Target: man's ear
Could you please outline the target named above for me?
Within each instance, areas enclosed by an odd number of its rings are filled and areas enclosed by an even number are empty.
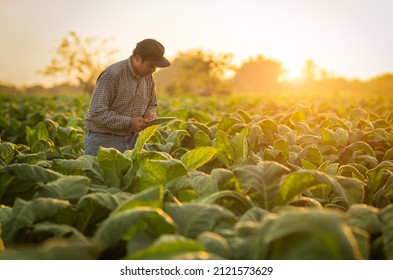
[[[142,59],[140,55],[138,54],[137,53],[134,57],[136,62],[141,63],[142,61]]]

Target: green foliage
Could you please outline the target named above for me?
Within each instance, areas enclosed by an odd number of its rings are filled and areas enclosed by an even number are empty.
[[[393,259],[392,247],[393,155],[392,99],[352,98],[329,102],[322,97],[317,100],[291,101],[291,96],[258,97],[198,98],[166,98],[160,102],[160,115],[178,117],[169,123],[150,127],[141,132],[134,149],[123,153],[111,148],[100,148],[98,156],[83,155],[83,114],[88,105],[86,100],[76,97],[50,98],[33,96],[22,99],[1,96],[5,117],[0,116],[0,259],[280,259]]]

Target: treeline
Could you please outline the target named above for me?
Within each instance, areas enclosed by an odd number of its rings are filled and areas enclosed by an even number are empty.
[[[70,94],[80,94],[87,93],[78,85],[71,85],[66,83],[64,84],[57,85],[50,87],[45,87],[41,85],[37,85],[25,87],[18,87],[14,85],[5,83],[0,83],[0,94],[5,94],[9,95],[18,94]]]
[[[215,55],[210,53],[206,53],[200,50],[196,50],[179,54],[173,61],[171,67],[160,70],[155,75],[158,89],[174,94],[195,93],[204,95],[217,94],[225,94],[233,92],[268,92],[272,93],[277,92],[347,92],[366,93],[393,94],[393,73],[388,73],[365,80],[356,79],[350,80],[343,77],[337,77],[323,69],[319,67],[311,60],[306,61],[299,78],[291,80],[284,80],[285,70],[280,62],[272,59],[266,58],[261,55],[244,62],[239,67],[234,67],[231,63],[231,54],[223,54]],[[230,77],[225,77],[228,72],[232,73]]]
[[[229,53],[220,54],[208,52],[198,49],[178,53],[171,61],[171,67],[160,69],[154,74],[158,91],[165,91],[171,94],[194,94],[201,95],[224,94],[247,92],[257,93],[262,92],[344,92],[388,94],[393,94],[393,73],[385,73],[367,80],[361,80],[357,79],[349,80],[343,77],[338,77],[316,65],[313,60],[307,60],[299,78],[292,80],[284,79],[286,72],[281,62],[260,55],[249,59],[238,66],[232,64],[233,55]],[[108,48],[108,39],[88,38],[81,38],[74,32],[69,32],[63,39],[49,65],[38,72],[45,76],[52,78],[58,84],[48,89],[40,85],[22,88],[0,83],[0,93],[15,93],[22,92],[30,94],[45,92],[50,93],[76,93],[85,92],[91,94],[94,88],[96,78],[103,69],[114,61],[113,56],[117,51]]]

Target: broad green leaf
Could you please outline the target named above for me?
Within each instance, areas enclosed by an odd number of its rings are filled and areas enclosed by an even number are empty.
[[[4,243],[8,244],[24,242],[25,231],[35,223],[37,222],[46,221],[62,224],[72,224],[74,217],[74,213],[71,206],[68,201],[51,199],[52,198],[38,198],[30,201],[16,200],[11,213],[7,218],[2,225]]]
[[[223,161],[226,166],[228,166],[234,161],[235,157],[235,151],[229,139],[227,133],[222,130],[217,130],[215,145],[217,149],[217,156]]]
[[[340,160],[342,164],[346,164],[352,161],[354,161],[353,158],[355,153],[355,157],[361,154],[370,156],[375,157],[375,153],[372,148],[368,143],[362,141],[358,141],[353,143],[341,150],[340,155],[339,153]]]
[[[26,199],[31,199],[34,194],[34,188],[40,183],[47,183],[55,180],[62,177],[63,175],[59,173],[53,171],[36,165],[30,165],[26,163],[20,164],[12,164],[4,167],[0,167],[0,199],[4,198],[2,203],[8,205],[12,205],[15,199],[19,197]],[[6,201],[4,196],[8,196],[7,197]]]
[[[39,153],[27,154],[21,154],[16,156],[16,162],[18,163],[22,163],[35,164],[41,162],[39,161],[43,161],[47,160],[46,153],[44,152],[37,152]]]
[[[321,142],[320,136],[317,136],[313,134],[310,133],[312,132],[304,133],[305,132],[300,132],[296,142],[298,146],[303,147],[310,146],[314,146]]]
[[[283,137],[288,141],[288,145],[290,146],[292,145],[296,145],[297,132],[292,129],[286,125],[282,124],[280,124],[276,127],[278,128],[278,133],[277,131],[278,136]]]
[[[337,173],[337,175],[345,176],[350,178],[354,178],[360,180],[360,181],[364,181],[366,180],[365,178],[357,168],[352,165],[347,164],[345,165],[341,165],[338,170]]]
[[[235,160],[244,160],[247,158],[249,150],[248,148],[248,144],[247,137],[250,127],[250,125],[248,125],[242,129],[241,132],[236,134],[233,139],[234,144]]]
[[[20,164],[15,164],[9,165],[5,167],[0,168],[0,173],[7,173],[20,180],[31,180],[31,181],[47,183],[55,180],[63,176],[63,175],[54,171],[41,167],[37,165],[32,165],[24,163]]]
[[[138,193],[133,196],[128,200],[124,203],[118,206],[111,214],[112,216],[136,207],[143,206],[145,206],[155,208],[162,208],[163,204],[163,197],[164,195],[162,186],[159,186],[155,187],[149,188]]]
[[[276,135],[278,132],[278,128],[277,123],[270,119],[265,119],[261,121],[260,120],[259,124],[263,132],[264,137],[270,142],[268,143],[273,143],[276,139],[275,133]]]
[[[222,190],[237,188],[236,182],[232,171],[225,169],[219,168],[215,168],[210,175],[203,172],[197,171],[191,171],[189,176],[185,176],[177,178],[168,183],[165,187],[171,191],[174,195],[182,201],[189,201],[195,198],[204,197]]]
[[[51,139],[37,139],[39,140],[35,141],[31,147],[31,151],[35,153],[44,152],[46,152],[52,150],[56,150],[54,143]]]
[[[253,202],[245,196],[235,191],[228,190],[224,190],[219,192],[213,193],[199,201],[198,203],[207,204],[209,205],[214,204],[221,206],[229,210],[235,214],[235,215],[240,216],[244,214],[248,210],[254,206]]]
[[[263,134],[262,130],[259,125],[254,124],[250,126],[249,132],[247,136],[247,140],[250,146],[250,149],[254,151],[256,153],[260,152],[261,148],[261,146],[259,142],[262,134]]]
[[[319,209],[323,209],[323,207],[319,201],[322,200],[323,202],[323,196],[322,194],[322,199],[320,198],[318,198],[318,200],[315,198],[305,196],[301,196],[295,200],[288,204],[291,206],[302,207],[313,207]],[[322,190],[325,188],[318,188]],[[315,193],[313,192],[312,192],[313,194]]]
[[[393,171],[386,181],[385,185],[382,188],[384,196],[392,196],[393,194]]]
[[[16,149],[16,145],[12,143],[6,142],[2,143],[0,143],[0,159],[2,159],[7,165],[11,163],[13,160],[15,156]]]
[[[104,180],[107,186],[121,189],[122,185],[121,181],[121,177],[126,173],[128,169],[132,167],[132,161],[126,157],[117,150],[113,148],[106,148],[100,147],[98,151],[98,161],[99,165],[103,172]]]
[[[0,224],[7,219],[7,218],[12,211],[12,208],[7,206],[1,205],[0,206]],[[1,230],[1,225],[0,227],[0,232]],[[1,234],[0,236],[1,238]]]
[[[347,220],[349,225],[353,227],[357,227],[367,232],[371,235],[376,235],[381,233],[381,229],[382,225],[381,221],[379,218],[379,209],[369,205],[361,204],[355,204],[350,207],[347,212]]]
[[[317,167],[319,167],[323,162],[322,156],[321,153],[318,148],[311,146],[309,146],[305,148],[297,155],[297,159],[298,163],[300,159],[306,159]]]
[[[238,179],[243,193],[259,204],[262,208],[270,210],[275,206],[276,197],[280,187],[281,178],[290,172],[288,168],[275,162],[264,161],[259,163],[255,166],[251,165],[242,167],[234,168],[234,174]]]
[[[289,147],[287,139],[281,138],[282,139],[277,139],[273,144],[274,149],[277,150],[281,151],[287,161],[289,160]]]
[[[213,138],[212,134],[209,128],[209,127],[202,123],[198,122],[189,122],[187,125],[187,129],[191,134],[191,135],[195,136],[199,131],[203,131],[211,140]]]
[[[67,176],[58,179],[54,181],[48,183],[44,186],[39,189],[38,193],[40,197],[45,197],[56,198],[62,200],[67,200],[73,203],[77,203],[78,200],[88,192],[90,183],[90,179],[82,176]]]
[[[78,175],[85,176],[91,179],[92,183],[100,184],[104,184],[103,170],[99,167],[97,157],[88,155],[84,155],[74,159],[67,159],[69,160],[61,159],[54,159],[52,167],[54,171],[60,172],[65,175]]]
[[[338,128],[335,133],[335,140],[338,146],[343,147],[345,147],[347,145],[349,136],[348,131],[342,128]]]
[[[12,182],[13,182],[14,178],[10,173],[6,172],[2,172],[1,167],[0,168],[0,201],[1,201],[5,193],[7,192],[8,188]],[[32,187],[30,186],[30,184],[28,188]],[[3,204],[5,203],[3,202],[2,202]]]
[[[83,127],[83,119],[79,117],[75,118],[72,118],[67,122],[66,127],[71,127],[76,128],[82,125]]]
[[[241,121],[237,119],[230,117],[224,117],[218,124],[218,130],[220,130],[227,133],[228,131],[233,125],[241,123]]]
[[[315,170],[319,168],[313,163],[305,159],[300,159],[301,163],[301,167],[305,169],[311,170]]]
[[[165,152],[151,151],[143,151],[139,153],[134,155],[133,159],[139,166],[143,166],[147,160],[170,160],[174,158],[169,154]],[[123,153],[126,157],[131,159],[131,155],[132,151],[127,151]]]
[[[381,210],[379,214],[379,217],[381,221],[381,226],[383,241],[384,247],[384,251],[388,260],[393,260],[393,206],[391,203],[390,205]]]
[[[0,252],[0,260],[95,260],[99,258],[101,253],[101,248],[94,244],[83,242],[79,242],[63,240],[51,240],[40,245],[39,248],[34,248],[28,247],[20,250],[16,250],[8,249]]]
[[[98,241],[107,246],[114,246],[121,240],[129,241],[136,235],[141,234],[154,239],[158,238],[161,234],[172,234],[175,232],[175,228],[172,219],[160,209],[145,207],[137,207],[132,209],[122,212],[117,215],[112,216],[105,220],[94,235],[94,240]]]
[[[263,258],[275,260],[333,260],[356,259],[363,259],[355,238],[350,228],[345,222],[343,217],[334,212],[323,212],[319,210],[299,211],[292,210],[291,212],[284,212],[278,215],[275,219],[265,220],[261,223],[260,229],[259,240],[256,241],[260,248],[266,248],[266,250],[258,252],[259,248],[255,248],[258,253],[257,258]]]
[[[139,135],[134,148],[133,151],[132,156],[135,156],[135,154],[140,153],[143,149],[144,146],[151,137],[152,137],[159,126],[160,125],[154,125],[156,126],[151,126],[146,128],[141,132],[139,132]]]
[[[369,115],[369,114],[365,109],[361,108],[354,108],[349,111],[349,115],[351,119],[352,119],[356,122],[363,119],[368,119]]]
[[[299,171],[293,172],[285,177],[281,185],[277,198],[277,205],[284,205],[301,194],[305,190],[318,186],[329,186],[334,191],[341,196],[348,205],[356,203],[362,203],[364,196],[364,187],[363,183],[357,180],[339,176],[334,176],[315,170],[301,170]]]
[[[31,242],[37,243],[41,243],[49,238],[68,239],[75,242],[88,243],[87,238],[80,232],[75,228],[69,225],[63,224],[57,224],[49,222],[40,222],[42,223],[37,223],[32,226],[26,234],[26,238]]]
[[[137,175],[139,179],[138,185],[135,185],[133,191],[134,193],[150,187],[160,185],[164,185],[174,179],[188,174],[187,170],[183,163],[179,160],[175,159],[169,160],[150,160],[146,161],[144,165],[137,171]]]
[[[374,130],[375,129],[373,124],[370,120],[362,119],[357,123],[357,128],[358,128],[364,131]]]
[[[387,170],[392,171],[393,171],[393,162],[389,161],[382,161],[378,166],[368,171],[367,170],[368,185],[374,192],[378,190],[381,186],[383,174],[383,172]]]
[[[272,150],[269,148],[265,148],[263,154],[263,159],[266,161],[274,161],[281,164],[285,164],[287,161],[282,151],[278,150]]]
[[[393,148],[391,148],[387,151],[386,151],[383,157],[382,161],[384,161],[393,160]]]
[[[171,131],[166,139],[167,143],[172,143],[176,146],[174,147],[180,147],[182,141],[185,136],[190,136],[190,133],[186,130],[173,130],[175,131]]]
[[[35,136],[35,132],[31,127],[27,126],[26,127],[26,141],[29,147],[32,147],[34,143],[37,139],[36,134]]]
[[[349,135],[347,131],[340,127],[335,131],[331,130],[327,128],[323,127],[320,131],[322,138],[322,143],[326,145],[331,145],[335,146],[344,147],[347,145]]]
[[[205,260],[222,260],[222,258],[212,253],[210,253],[203,251],[196,251],[198,252],[193,252],[181,253],[171,257],[172,260],[187,260],[192,261],[192,260],[196,261],[201,260],[207,261]]]
[[[188,170],[193,169],[197,169],[212,159],[217,152],[216,148],[210,147],[199,147],[192,150],[191,150],[184,155],[182,156],[181,160]]]
[[[252,121],[251,116],[247,112],[243,110],[239,110],[238,112],[239,114],[243,119],[245,123],[250,123]]]
[[[210,138],[204,131],[200,130],[194,136],[194,140],[196,148],[197,147],[211,146],[211,140]]]
[[[222,168],[216,168],[212,170],[210,174],[212,177],[217,183],[219,190],[226,190],[233,189],[237,191],[240,191],[237,180],[234,176],[234,174],[231,170]]]
[[[323,127],[320,131],[322,137],[321,139],[323,144],[326,145],[336,145],[337,143],[335,139],[335,135],[334,131],[331,130],[327,128]]]
[[[173,220],[176,224],[178,232],[186,237],[195,238],[201,233],[205,231],[210,231],[227,228],[233,226],[237,220],[234,214],[233,214],[228,210],[222,207],[215,205],[211,205],[190,203],[186,203],[182,205],[178,205],[170,203],[164,205],[164,210]]]
[[[41,122],[35,127],[35,131],[37,139],[38,140],[43,139],[47,139],[49,138],[49,134],[46,125],[42,122]]]
[[[183,237],[178,235],[174,235],[164,234],[157,239],[152,245],[147,248],[140,250],[133,254],[126,257],[125,259],[142,260],[169,260],[178,255],[182,253],[198,252],[204,250],[202,246],[197,242],[193,240],[189,239]]]
[[[329,164],[327,168],[326,173],[330,175],[336,175],[338,174],[339,166],[341,166],[337,163],[332,163],[334,164]]]
[[[219,256],[225,259],[231,259],[233,256],[233,254],[227,240],[220,235],[219,234],[208,231],[206,231],[197,236],[197,240],[203,247],[204,248],[209,252]]]
[[[92,193],[85,195],[81,197],[76,206],[76,220],[75,225],[78,230],[89,236],[92,235],[95,230],[97,225],[109,216],[111,212],[115,210],[118,206],[126,202],[132,195],[125,193],[113,194],[107,193],[101,192],[103,193]]]
[[[166,188],[181,201],[190,201],[196,198],[206,196],[219,190],[219,184],[217,180],[212,176],[208,174],[199,171],[191,170],[188,176],[184,176],[176,178],[165,185]]]
[[[255,206],[249,209],[240,217],[239,222],[257,222],[261,221],[265,214],[269,213],[269,211],[265,209],[259,207],[255,207]]]
[[[195,147],[194,138],[196,134],[200,131],[201,131],[205,132],[210,138],[211,133],[210,129],[207,126],[200,123],[194,122],[186,122],[182,124],[183,125],[179,128],[183,129],[184,128],[189,133],[190,137],[186,137],[182,143],[183,148],[184,147],[191,148]]]
[[[348,131],[350,130],[350,126],[352,125],[353,126],[349,120],[345,118],[337,116],[337,114],[333,113],[323,113],[319,114],[322,118],[322,116],[326,118],[323,122],[322,120],[320,127],[326,127],[336,129],[337,127],[342,128]],[[343,112],[337,112],[340,114],[345,113]]]
[[[311,108],[308,107],[304,105],[298,104],[294,105],[289,111],[290,115],[291,113],[290,120],[293,122],[305,122],[306,116],[307,114],[311,114],[312,112]]]

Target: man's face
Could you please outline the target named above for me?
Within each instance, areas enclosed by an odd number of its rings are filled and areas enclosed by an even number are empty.
[[[136,63],[135,64],[135,69],[137,73],[136,74],[141,77],[143,77],[152,74],[156,71],[156,66],[155,66],[148,61],[143,61],[141,57],[138,55],[136,55],[135,58]]]

